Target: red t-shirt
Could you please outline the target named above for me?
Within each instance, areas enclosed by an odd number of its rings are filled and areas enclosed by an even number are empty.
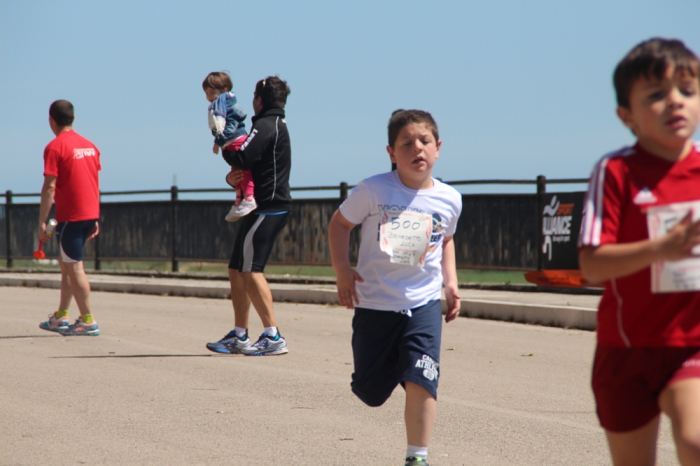
[[[579,240],[579,247],[598,246],[613,243],[628,243],[648,239],[646,208],[681,202],[700,200],[700,155],[696,146],[684,160],[673,163],[652,155],[637,145],[605,156],[594,168],[590,181]],[[607,281],[599,307],[598,318],[598,342],[604,345],[620,347],[677,347],[700,346],[700,292],[651,293],[651,268],[645,268],[639,272]]]
[[[57,177],[55,190],[56,220],[60,222],[90,220],[99,218],[100,209],[99,200],[99,185],[98,172],[101,168],[99,151],[95,145],[74,131],[70,130],[62,132],[46,146],[44,153],[44,174]]]

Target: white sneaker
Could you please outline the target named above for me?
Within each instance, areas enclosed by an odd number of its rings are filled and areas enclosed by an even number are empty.
[[[285,339],[279,333],[273,338],[268,337],[265,332],[260,337],[257,342],[245,348],[241,348],[240,352],[247,356],[256,356],[279,355],[288,353],[288,348]]]
[[[257,204],[254,198],[251,202],[244,199],[237,207],[239,218],[247,215],[257,208]]]
[[[231,330],[230,332],[217,342],[211,342],[206,344],[207,349],[214,352],[226,354],[240,354],[244,348],[246,349],[253,345],[247,334],[242,337],[235,336],[235,330]]]
[[[257,204],[255,200],[249,201],[243,199],[239,205],[234,205],[224,219],[229,222],[234,222],[238,220],[242,217],[247,215],[257,208]]]
[[[226,222],[234,222],[240,219],[241,215],[238,212],[238,207],[240,207],[236,205],[232,206],[229,212],[225,217]]]

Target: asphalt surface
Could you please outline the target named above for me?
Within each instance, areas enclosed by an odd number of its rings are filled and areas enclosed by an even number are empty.
[[[289,355],[266,357],[216,355],[205,350],[205,342],[219,339],[232,327],[232,312],[228,300],[104,292],[92,292],[92,305],[102,333],[99,337],[65,337],[38,329],[38,323],[56,309],[58,290],[0,286],[0,465],[223,465],[256,464],[310,465],[402,465],[405,446],[402,391],[399,387],[385,406],[370,409],[357,400],[348,388],[352,371],[350,311],[334,305],[276,303],[278,324],[290,347]],[[609,465],[604,435],[597,422],[588,380],[595,341],[595,332],[460,317],[444,327],[437,420],[430,448],[430,465]],[[659,444],[659,465],[677,464],[668,425],[665,421]],[[251,335],[262,331],[258,318],[251,316]]]

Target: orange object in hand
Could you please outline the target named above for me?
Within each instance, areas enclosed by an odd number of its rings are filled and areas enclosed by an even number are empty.
[[[38,248],[33,254],[34,259],[43,259],[45,258],[45,254],[42,250],[42,248],[43,242],[39,242]]]
[[[33,257],[38,260],[45,258],[45,254],[42,249],[44,243],[40,241],[38,245],[38,249],[33,253]],[[51,236],[58,222],[54,219],[50,219],[47,223],[47,227],[45,233],[49,236]]]

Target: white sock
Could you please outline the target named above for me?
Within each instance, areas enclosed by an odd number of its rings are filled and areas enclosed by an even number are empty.
[[[268,337],[273,338],[278,334],[278,332],[277,327],[265,327],[265,333]]]
[[[406,457],[414,457],[418,459],[427,459],[428,451],[428,447],[417,446],[411,445],[407,445]]]
[[[235,335],[240,338],[246,335],[247,334],[247,330],[246,328],[234,327]]]

